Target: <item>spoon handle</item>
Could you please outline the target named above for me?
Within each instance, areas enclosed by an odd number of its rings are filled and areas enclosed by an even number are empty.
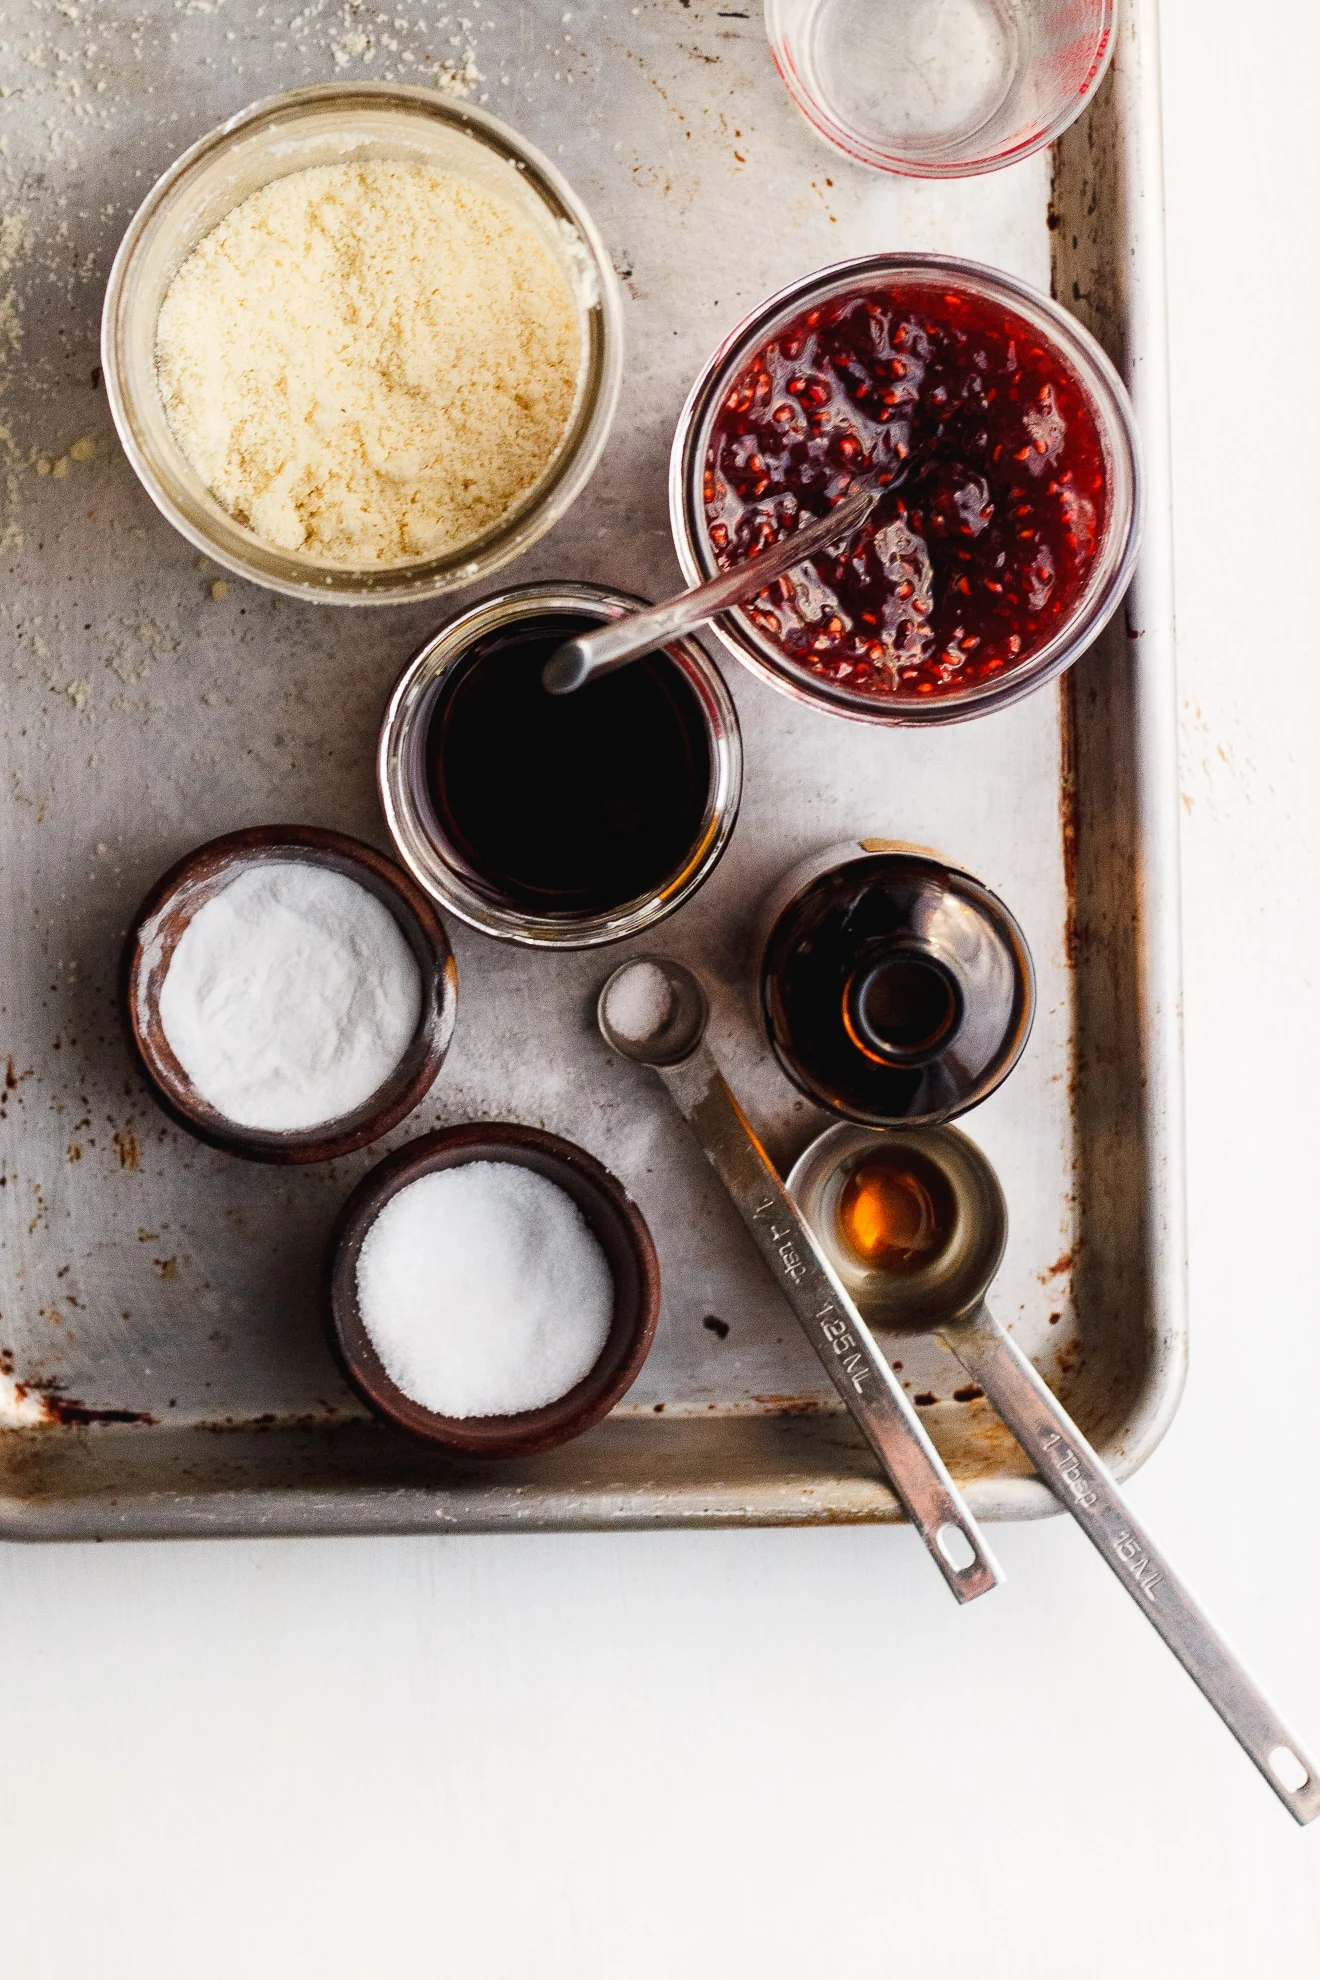
[[[1320,1775],[1293,1735],[1232,1654],[1131,1511],[1115,1482],[1030,1362],[984,1304],[967,1319],[938,1329],[943,1339],[983,1390],[1033,1461],[1045,1483],[1075,1520],[1300,1825],[1320,1816]]]
[[[565,642],[547,659],[541,678],[551,694],[572,693],[589,679],[614,670],[686,634],[729,607],[745,601],[786,572],[855,530],[864,522],[885,489],[870,481],[851,490],[823,517],[793,531],[748,560],[665,603],[632,614]]]
[[[755,1136],[708,1048],[702,1045],[677,1067],[656,1067],[747,1226],[763,1258],[958,1601],[964,1604],[996,1586],[1003,1574],[907,1397]]]

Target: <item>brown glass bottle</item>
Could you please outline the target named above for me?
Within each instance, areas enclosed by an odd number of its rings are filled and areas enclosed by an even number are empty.
[[[1022,931],[1004,905],[974,878],[928,854],[852,842],[796,868],[776,892],[761,968],[762,1011],[770,1042],[785,1073],[814,1102],[852,1121],[874,1126],[946,1122],[986,1097],[1006,1076],[1026,1043],[1034,1008],[1034,974]]]

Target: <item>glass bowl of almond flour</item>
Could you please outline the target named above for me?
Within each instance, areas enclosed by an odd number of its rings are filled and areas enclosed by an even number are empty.
[[[152,189],[130,224],[112,268],[103,315],[102,358],[109,403],[127,457],[158,509],[204,554],[243,577],[290,595],[348,604],[397,603],[436,595],[480,579],[514,559],[552,527],[582,489],[601,455],[615,407],[623,357],[618,283],[592,221],[550,161],[492,116],[423,88],[349,83],[303,88],[247,108],[187,151]]]

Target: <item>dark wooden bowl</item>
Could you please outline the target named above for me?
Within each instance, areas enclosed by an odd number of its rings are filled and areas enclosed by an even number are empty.
[[[298,1165],[340,1157],[379,1138],[405,1118],[426,1094],[441,1067],[454,1029],[457,997],[456,968],[444,926],[428,897],[401,869],[374,848],[343,834],[311,826],[275,825],[237,830],[196,848],[165,873],[143,901],[128,932],[121,964],[121,1006],[131,1048],[160,1105],[178,1124],[208,1144],[253,1160]],[[202,1097],[177,1060],[166,1039],[159,1015],[159,995],[175,948],[194,914],[247,866],[275,860],[301,860],[333,870],[363,886],[389,909],[413,952],[422,977],[422,1008],[416,1033],[401,1061],[376,1093],[351,1113],[309,1129],[280,1132],[243,1127],[223,1116]]]
[[[510,1123],[475,1123],[442,1130],[414,1140],[381,1161],[357,1186],[340,1212],[327,1254],[327,1318],[331,1347],[351,1384],[371,1407],[397,1425],[432,1442],[469,1455],[505,1458],[545,1451],[573,1439],[604,1417],[636,1379],[651,1347],[659,1312],[660,1272],[654,1245],[644,1218],[618,1181],[596,1160],[574,1144],[545,1131]],[[401,1189],[426,1174],[476,1161],[503,1161],[529,1168],[557,1184],[575,1201],[605,1253],[614,1280],[614,1304],[609,1334],[600,1358],[584,1378],[558,1400],[518,1415],[454,1418],[438,1415],[409,1398],[385,1372],[362,1322],[357,1299],[357,1264],[364,1237],[387,1202]]]

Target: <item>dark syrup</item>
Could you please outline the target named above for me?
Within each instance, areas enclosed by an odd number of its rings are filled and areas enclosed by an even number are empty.
[[[555,647],[591,623],[580,617],[541,615],[478,641],[446,679],[430,719],[426,748],[430,794],[440,825],[482,889],[503,904],[537,915],[590,916],[610,912],[659,889],[686,866],[702,834],[711,783],[711,752],[698,698],[675,662],[661,654],[649,655],[568,695],[551,697],[541,685],[541,669]]]

